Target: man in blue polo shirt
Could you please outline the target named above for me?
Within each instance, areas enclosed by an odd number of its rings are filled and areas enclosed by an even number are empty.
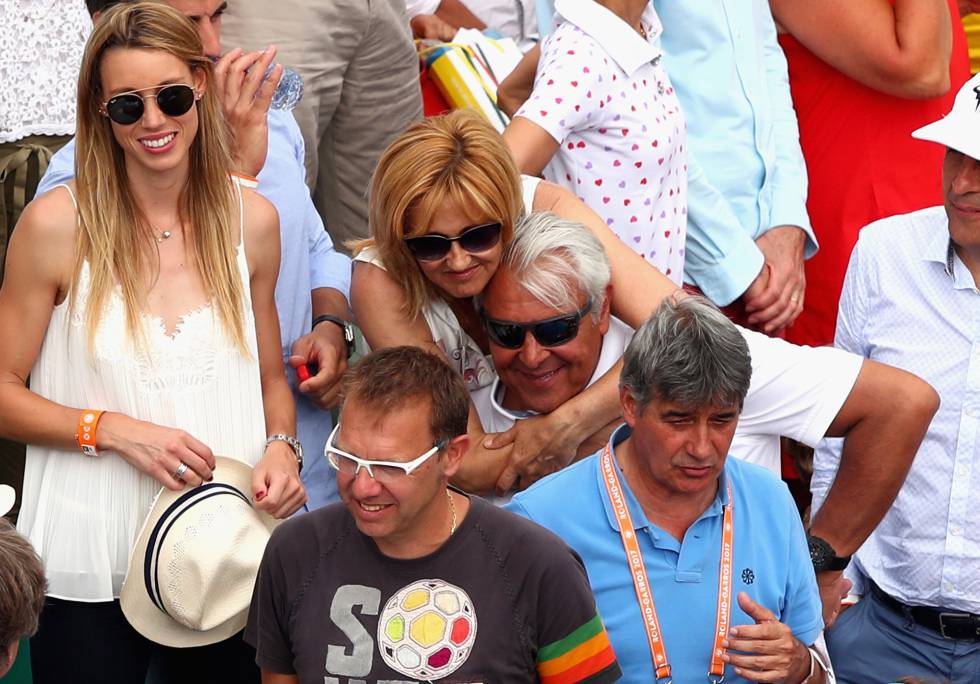
[[[554,531],[582,557],[601,613],[626,681],[647,681],[672,676],[675,681],[702,681],[708,675],[731,682],[760,681],[815,684],[826,680],[821,658],[810,648],[822,633],[821,603],[802,525],[786,486],[766,470],[727,456],[751,375],[748,347],[734,325],[702,297],[690,297],[678,301],[666,300],[634,337],[625,353],[620,392],[625,425],[615,431],[605,449],[516,495],[509,508]]]

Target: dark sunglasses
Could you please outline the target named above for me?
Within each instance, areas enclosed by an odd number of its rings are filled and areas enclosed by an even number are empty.
[[[190,110],[197,98],[196,93],[191,86],[183,84],[166,85],[159,89],[155,95],[145,95],[137,94],[144,90],[156,90],[156,87],[143,89],[120,94],[113,97],[103,104],[103,109],[110,120],[121,125],[129,125],[135,123],[141,119],[145,111],[144,99],[154,98],[161,112],[167,116],[176,117],[186,114]]]
[[[532,334],[539,344],[545,347],[555,347],[565,344],[576,337],[579,329],[580,322],[592,309],[591,297],[579,311],[529,323],[520,323],[489,318],[483,312],[482,317],[490,339],[494,344],[507,349],[520,349],[523,345],[528,331]]]
[[[408,248],[416,259],[422,261],[436,261],[446,256],[451,249],[452,243],[457,241],[462,249],[469,253],[477,253],[486,251],[494,247],[500,240],[502,228],[501,223],[490,223],[471,227],[453,238],[432,234],[406,238],[404,240]]]

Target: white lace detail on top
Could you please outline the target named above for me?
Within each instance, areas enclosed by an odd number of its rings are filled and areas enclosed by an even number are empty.
[[[13,141],[29,135],[65,135],[74,133],[77,82],[84,46],[93,25],[82,0],[0,0],[0,78],[5,96],[0,98],[0,143]]]

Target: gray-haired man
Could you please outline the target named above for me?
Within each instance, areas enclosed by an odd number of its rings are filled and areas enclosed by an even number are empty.
[[[821,603],[803,529],[786,486],[762,468],[727,457],[749,386],[752,369],[747,342],[731,322],[701,297],[665,300],[627,347],[619,394],[626,424],[615,431],[604,450],[515,496],[512,509],[552,530],[581,555],[626,681],[678,680],[763,681],[822,683],[824,678],[808,648],[822,633]]]
[[[828,495],[829,502],[812,521],[811,542],[828,624],[839,610],[842,563],[866,538],[892,502],[936,407],[936,396],[929,386],[913,375],[830,348],[800,347],[737,327],[747,343],[752,362],[752,377],[728,454],[778,471],[778,436],[783,435],[813,446],[825,436],[846,436],[842,468]],[[631,334],[629,328],[608,316],[609,273],[603,250],[588,228],[541,213],[522,218],[515,240],[506,248],[500,267],[483,294],[482,308],[499,381],[473,396],[485,428],[494,431],[505,430],[522,416],[549,412],[594,382],[615,382],[615,377],[601,377],[618,363]],[[536,474],[515,463],[505,466],[498,483],[509,485],[516,471],[528,483]],[[579,321],[558,339],[548,337],[562,332],[561,319]],[[600,445],[608,437],[613,425],[595,435]]]

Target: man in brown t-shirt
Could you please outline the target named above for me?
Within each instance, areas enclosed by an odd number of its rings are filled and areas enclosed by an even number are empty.
[[[452,682],[612,682],[621,674],[598,613],[582,562],[561,540],[537,525],[447,486],[467,450],[468,394],[459,376],[440,359],[414,347],[396,347],[372,353],[361,361],[346,377],[344,413],[325,448],[344,501],[290,520],[278,528],[269,543],[258,576],[245,637],[256,649],[265,684],[440,681]]]

